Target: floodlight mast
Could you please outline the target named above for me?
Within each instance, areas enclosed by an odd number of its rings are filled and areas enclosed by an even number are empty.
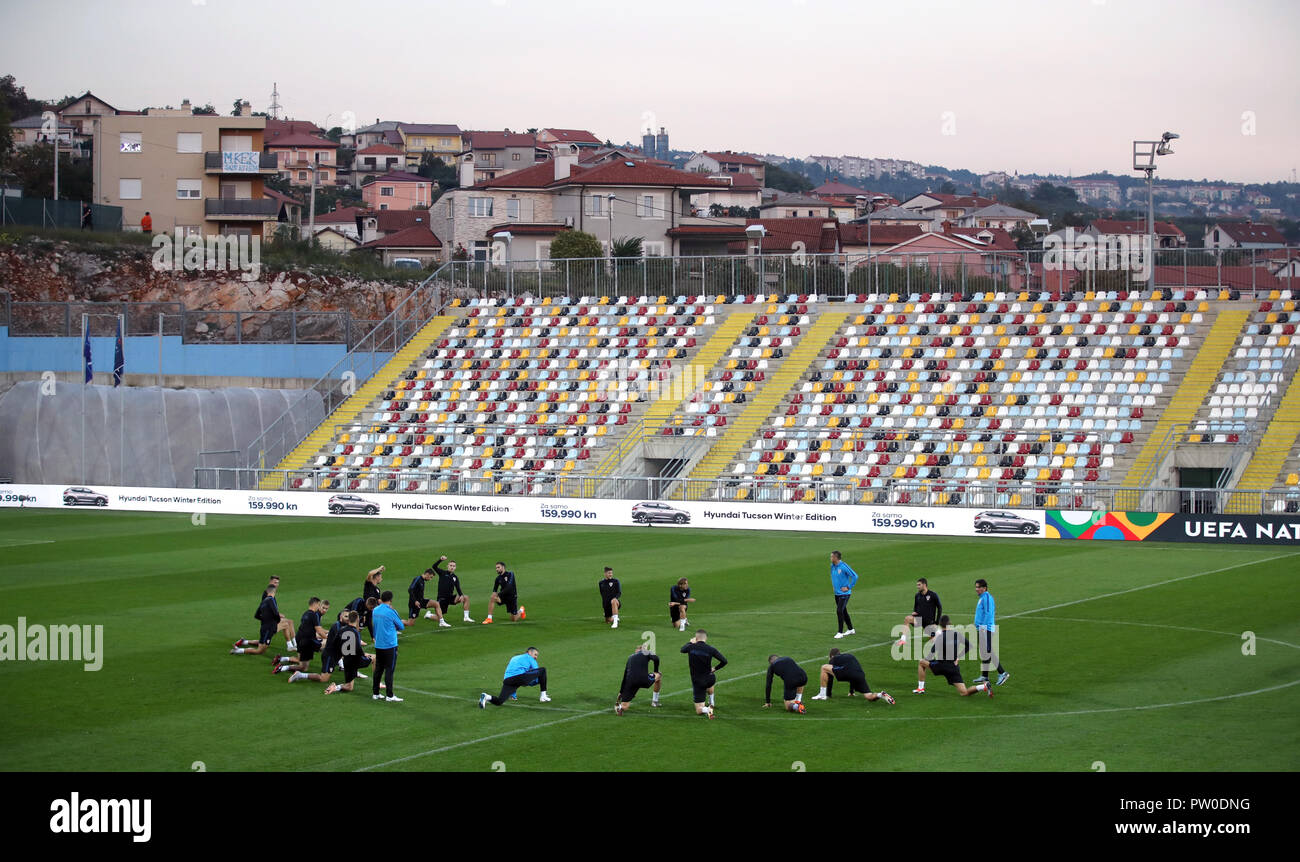
[[[1154,191],[1154,174],[1157,156],[1170,155],[1173,151],[1170,142],[1179,138],[1180,134],[1167,131],[1162,134],[1160,141],[1133,141],[1133,170],[1146,172],[1148,191],[1147,237],[1148,241],[1148,254],[1151,255],[1150,278],[1151,286],[1155,285],[1155,248],[1153,195]]]

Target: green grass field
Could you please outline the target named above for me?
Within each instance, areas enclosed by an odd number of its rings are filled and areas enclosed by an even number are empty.
[[[36,510],[0,512],[0,623],[103,625],[103,668],[89,673],[77,662],[0,662],[0,769],[189,771],[198,760],[210,771],[383,769],[505,771],[760,770],[1037,770],[1088,771],[1100,760],[1107,771],[1300,770],[1300,549],[988,539],[978,540],[704,530],[433,524],[396,521],[211,516],[199,527],[186,515]],[[382,563],[402,613],[407,582],[442,552],[454,558],[481,621],[497,558],[517,571],[527,621],[465,626],[454,608],[450,630],[421,619],[402,639],[396,680],[403,704],[373,702],[367,691],[323,697],[322,686],[271,675],[268,658],[228,655],[232,640],[258,634],[252,613],[269,575],[281,574],[280,609],[296,620],[312,594],[331,599],[336,611],[359,594],[365,570]],[[972,622],[975,577],[986,577],[997,601],[1003,662],[1013,675],[994,697],[960,697],[939,679],[915,697],[915,662],[891,659],[891,630],[911,607],[914,578],[925,575],[956,623]],[[666,605],[669,585],[684,574],[698,599],[691,619],[729,659],[717,687],[718,718],[711,722],[693,715],[681,633],[669,627]],[[644,691],[624,718],[611,711],[623,664],[645,633],[653,633],[664,662],[664,707],[653,711]],[[857,653],[873,688],[895,694],[897,707],[839,696],[815,703],[816,670],[833,644]],[[550,675],[551,704],[538,704],[534,687],[503,708],[477,709],[479,691],[497,691],[508,658],[535,644]],[[760,709],[767,654],[792,655],[811,672],[807,715]],[[827,554],[837,547],[862,576],[850,605],[858,635],[836,643]],[[623,584],[625,607],[618,631],[603,623],[596,586],[603,565],[612,565]],[[1245,631],[1255,632],[1254,655],[1242,655]],[[970,660],[962,664],[968,682],[979,671]]]

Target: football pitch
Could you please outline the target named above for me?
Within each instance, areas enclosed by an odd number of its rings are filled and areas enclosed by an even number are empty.
[[[209,515],[199,526],[188,515],[6,509],[0,517],[0,624],[103,626],[102,668],[89,673],[80,661],[0,661],[0,768],[9,771],[306,771],[311,770],[478,771],[961,771],[1296,771],[1300,764],[1300,549],[1018,539],[950,539],[669,528],[598,528]],[[442,553],[457,561],[476,624],[463,624],[458,607],[448,612],[449,630],[422,619],[401,636],[396,682],[403,703],[372,702],[367,679],[352,693],[323,696],[323,685],[271,674],[269,656],[230,656],[233,640],[258,636],[253,613],[269,576],[280,574],[279,608],[296,623],[313,594],[334,605],[324,624],[360,593],[365,571],[383,563],[396,608],[405,616],[407,583]],[[963,697],[933,675],[925,695],[915,695],[916,661],[892,657],[893,639],[923,575],[956,624],[973,622],[975,578],[986,578],[997,603],[1001,657],[1012,677],[994,695]],[[668,624],[668,587],[685,575],[697,600],[689,618],[730,661],[718,675],[716,721],[693,714],[683,635]],[[897,706],[849,698],[842,683],[828,702],[809,700],[832,645],[857,654],[873,690],[894,694]],[[653,639],[665,675],[661,709],[642,691],[625,717],[612,711],[625,660],[645,639]],[[551,703],[538,703],[537,688],[520,689],[518,702],[479,710],[479,692],[497,693],[507,660],[534,645],[548,671]],[[781,711],[778,679],[772,709],[761,709],[768,654],[792,655],[810,674],[805,716]],[[837,642],[829,576],[829,551],[838,549],[861,576],[850,605],[857,634]],[[527,620],[482,625],[497,559],[516,572]],[[623,584],[624,610],[617,631],[604,623],[596,584],[608,564]],[[961,663],[966,682],[979,674],[977,660]],[[270,652],[285,651],[278,634]]]

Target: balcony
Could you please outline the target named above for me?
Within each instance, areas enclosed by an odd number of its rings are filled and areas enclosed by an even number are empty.
[[[215,151],[204,153],[205,173],[210,175],[225,174],[275,174],[279,168],[276,154],[256,152],[229,152]]]
[[[279,203],[275,200],[263,199],[206,198],[205,203],[205,218],[209,220],[230,221],[272,221],[278,217]]]

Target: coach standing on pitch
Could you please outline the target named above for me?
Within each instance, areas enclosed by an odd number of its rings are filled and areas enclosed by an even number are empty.
[[[989,593],[986,580],[981,578],[974,581],[977,598],[977,605],[975,613],[975,624],[977,631],[977,646],[981,662],[981,674],[974,682],[986,682],[991,668],[996,667],[997,675],[997,685],[1003,685],[1011,675],[1005,671],[999,660],[994,643],[996,630],[994,597]]]
[[[381,603],[373,610],[372,619],[375,631],[375,663],[372,687],[372,699],[381,700],[380,687],[382,677],[388,693],[386,700],[390,702],[402,702],[402,698],[396,696],[393,679],[397,657],[397,632],[404,630],[405,626],[400,615],[392,606],[393,593],[385,590],[381,595]]]
[[[858,579],[858,575],[848,564],[843,562],[839,551],[831,551],[831,580],[836,603],[837,621],[838,630],[835,639],[839,639],[856,633],[847,610],[847,605],[851,597],[852,589]]]

